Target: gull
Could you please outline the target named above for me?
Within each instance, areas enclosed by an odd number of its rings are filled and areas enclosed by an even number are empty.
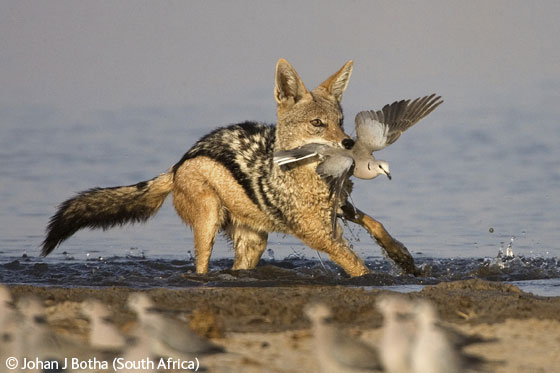
[[[427,372],[438,373],[447,373],[462,372],[466,370],[485,371],[484,366],[487,362],[479,357],[468,354],[462,351],[462,347],[473,343],[482,342],[488,342],[491,340],[484,340],[477,336],[470,337],[448,328],[442,327],[439,323],[436,310],[431,304],[426,301],[419,301],[415,307],[414,312],[415,318],[417,325],[417,336],[414,344],[412,348],[411,363],[413,373]]]
[[[327,319],[331,316],[331,312],[327,306],[323,304],[313,304],[307,306],[304,311],[307,317],[311,320],[314,336],[314,342],[318,361],[322,372],[337,372],[341,373],[360,372],[372,372],[381,370],[381,366],[377,350],[373,347],[357,339],[351,337],[341,332],[332,325],[327,323]]]
[[[385,161],[375,159],[372,152],[381,150],[393,143],[400,137],[402,133],[428,115],[442,103],[441,96],[431,95],[415,99],[413,100],[402,100],[386,105],[380,110],[361,111],[355,116],[356,139],[347,141],[343,144],[344,148],[336,147],[326,143],[310,143],[291,150],[283,150],[274,153],[273,161],[280,166],[289,164],[303,160],[317,158],[320,162],[316,169],[317,173],[329,183],[329,198],[335,197],[334,213],[332,214],[333,226],[333,234],[336,234],[336,214],[338,210],[338,203],[343,191],[345,182],[352,173],[356,178],[367,179],[372,179],[382,174],[391,179],[389,164]]]
[[[419,334],[419,324],[426,321],[430,325],[429,332],[440,336],[441,340],[445,340],[452,350],[458,354],[461,364],[482,367],[483,361],[479,358],[462,352],[463,348],[471,344],[492,342],[492,339],[486,339],[478,335],[469,335],[442,324],[437,318],[432,305],[410,301],[401,296],[393,296],[381,297],[377,302],[377,306],[384,318],[382,333],[379,349],[384,369],[389,373],[396,372],[405,373],[411,371],[412,348],[419,348],[419,344],[415,344]]]
[[[132,335],[133,343],[127,348],[122,356],[122,362],[135,362],[139,368],[134,371],[136,373],[155,373],[158,371],[154,368],[158,364],[148,364],[147,360],[154,358],[152,344],[150,338],[147,334],[146,331],[141,328],[136,328]],[[141,365],[142,361],[145,361],[144,366]]]
[[[111,313],[106,306],[99,301],[94,299],[88,299],[82,305],[82,312],[90,321],[90,325],[89,342],[90,346],[106,351],[112,351],[116,352],[122,350],[126,345],[126,339],[117,329],[114,325],[106,319],[111,316]]]
[[[189,326],[175,319],[169,318],[153,311],[154,304],[148,296],[142,293],[132,293],[128,299],[128,307],[135,312],[137,316],[145,337],[149,338],[152,346],[152,351],[153,355],[183,359],[187,358],[191,360],[202,355],[223,352],[223,348],[198,335],[191,330]]]
[[[0,364],[4,364],[4,363],[8,357],[19,357],[21,354],[19,350],[21,344],[19,342],[19,327],[14,309],[11,305],[12,299],[11,294],[7,287],[0,285]]]
[[[103,359],[102,351],[96,350],[83,343],[78,339],[56,334],[49,326],[46,320],[44,307],[42,303],[39,299],[32,297],[26,297],[19,300],[16,305],[21,317],[21,335],[19,339],[21,345],[20,361],[24,357],[30,360],[51,361],[55,360],[62,364],[65,359],[69,359],[76,358],[81,361],[86,361],[94,358]]]
[[[382,335],[379,348],[382,363],[385,371],[391,373],[408,373],[411,369],[411,355],[412,343],[416,336],[416,325],[413,316],[414,303],[411,302],[400,296],[385,296],[377,301],[377,308],[381,311],[383,318]]]
[[[449,373],[462,372],[461,361],[458,351],[452,345],[443,331],[435,325],[438,320],[436,312],[433,306],[427,302],[423,301],[417,304],[415,311],[415,317],[418,328],[418,333],[412,351],[412,372],[417,373],[431,372],[432,373]]]
[[[0,329],[3,333],[6,329],[6,328],[12,320],[14,315],[13,309],[9,306],[12,301],[11,294],[7,287],[0,285]]]

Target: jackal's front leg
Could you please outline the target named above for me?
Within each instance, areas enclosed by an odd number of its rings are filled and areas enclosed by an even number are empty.
[[[387,232],[382,224],[353,206],[347,202],[342,208],[345,218],[364,227],[376,241],[386,252],[389,257],[394,261],[407,273],[418,275],[419,271],[415,265],[414,260],[406,247],[402,243],[395,239]]]
[[[311,248],[315,250],[322,251],[328,254],[330,259],[342,268],[346,273],[352,277],[361,276],[370,272],[369,270],[361,258],[356,255],[348,246],[343,238],[333,239],[331,230],[319,229],[308,229],[301,231],[296,231],[295,235]]]

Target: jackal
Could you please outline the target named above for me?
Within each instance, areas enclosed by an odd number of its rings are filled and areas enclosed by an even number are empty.
[[[169,193],[173,193],[173,204],[181,219],[193,229],[197,274],[207,273],[215,237],[220,230],[232,239],[235,252],[233,269],[249,269],[255,267],[266,247],[268,232],[280,232],[293,235],[314,249],[326,252],[330,258],[352,276],[359,276],[369,272],[363,261],[351,250],[341,234],[334,234],[331,214],[340,213],[348,219],[364,226],[395,261],[407,272],[415,272],[414,263],[406,248],[387,233],[381,224],[349,204],[345,193],[338,202],[330,198],[328,185],[315,171],[318,162],[310,161],[303,165],[281,167],[273,163],[273,151],[292,149],[311,142],[328,144],[332,146],[350,148],[354,141],[343,131],[343,115],[340,103],[352,72],[353,62],[349,61],[338,71],[312,91],[307,90],[294,68],[283,58],[276,65],[274,96],[277,103],[277,126],[249,121],[217,129],[202,138],[168,171],[150,180],[127,186],[89,189],[62,203],[50,220],[42,250],[44,256],[77,231],[85,227],[106,229],[123,224],[145,221],[156,213]],[[347,179],[346,190],[351,191],[351,182]],[[342,208],[332,211],[335,201]]]

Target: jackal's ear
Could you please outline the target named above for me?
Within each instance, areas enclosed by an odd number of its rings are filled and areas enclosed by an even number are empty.
[[[330,77],[318,87],[324,89],[336,98],[339,102],[341,101],[343,92],[345,91],[349,81],[352,72],[353,66],[353,62],[354,61],[350,60],[337,72]]]
[[[298,74],[288,61],[284,59],[279,59],[276,66],[274,95],[278,104],[291,102],[293,104],[298,101],[308,92]]]

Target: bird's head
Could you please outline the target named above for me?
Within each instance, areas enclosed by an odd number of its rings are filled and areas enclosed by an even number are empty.
[[[129,295],[127,304],[128,308],[132,310],[138,314],[142,314],[144,313],[154,306],[152,300],[144,293],[137,292]]]
[[[306,306],[304,310],[305,315],[313,322],[321,323],[325,321],[333,315],[330,310],[325,304],[319,303],[313,303]]]
[[[369,163],[368,166],[372,172],[376,173],[375,177],[376,176],[380,174],[386,175],[391,181],[392,177],[390,171],[388,162],[380,160],[376,160],[374,161]]]

